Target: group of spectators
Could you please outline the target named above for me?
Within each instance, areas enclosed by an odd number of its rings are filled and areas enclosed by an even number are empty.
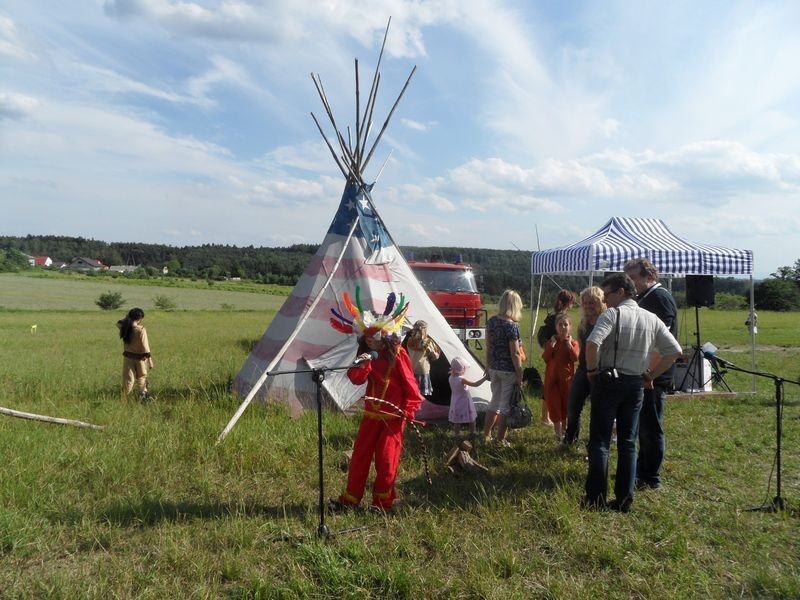
[[[662,486],[661,474],[665,450],[663,414],[666,396],[672,387],[674,363],[683,353],[677,338],[677,306],[670,292],[660,285],[656,268],[648,259],[634,259],[624,265],[624,272],[607,276],[600,285],[586,288],[579,295],[581,317],[574,340],[568,311],[576,304],[574,293],[562,289],[538,337],[545,363],[543,419],[552,424],[561,449],[567,449],[579,443],[582,411],[587,398],[591,399],[588,451],[588,468],[583,505],[590,508],[609,508],[623,512],[631,510],[635,490],[656,489]],[[522,302],[517,292],[508,290],[501,297],[498,313],[487,322],[487,365],[492,387],[492,400],[486,415],[484,438],[489,441],[496,426],[496,441],[507,446],[505,422],[513,387],[522,384],[524,358],[519,330]],[[608,498],[607,479],[609,450],[616,427],[618,458],[613,500]]]
[[[671,294],[658,283],[657,269],[646,259],[629,260],[622,273],[607,276],[599,286],[586,287],[579,295],[581,316],[575,340],[568,311],[575,305],[575,295],[562,289],[539,337],[545,363],[543,419],[547,413],[561,449],[576,445],[580,439],[581,415],[587,397],[591,399],[587,474],[583,506],[630,511],[635,490],[660,488],[665,446],[663,417],[666,394],[672,387],[674,361],[683,354],[677,338],[677,306]],[[373,458],[376,469],[372,506],[380,510],[390,510],[396,496],[395,482],[405,426],[431,390],[430,362],[437,359],[441,350],[427,334],[427,323],[418,320],[402,345],[396,333],[408,307],[391,314],[392,297],[383,314],[352,307],[353,320],[345,319],[333,328],[359,336],[358,359],[347,375],[355,385],[367,384],[364,416],[355,442],[345,492],[328,507],[335,510],[359,505]],[[449,381],[454,394],[449,418],[458,431],[465,424],[474,435],[475,410],[467,389],[489,379],[492,392],[483,430],[483,440],[508,447],[506,419],[517,387],[522,386],[525,357],[518,323],[521,319],[522,301],[517,291],[505,290],[499,302],[498,313],[487,321],[487,377],[473,382],[463,377],[468,364],[460,357],[452,358]],[[143,399],[147,397],[147,371],[153,364],[141,309],[134,308],[117,324],[124,345],[123,388],[127,395],[136,387]],[[614,499],[607,499],[608,456],[615,426],[618,454]]]

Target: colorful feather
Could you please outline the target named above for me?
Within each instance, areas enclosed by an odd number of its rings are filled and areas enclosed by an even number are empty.
[[[406,304],[405,296],[401,292],[400,299],[400,300],[396,309],[394,317],[395,316],[396,316],[402,311]]]
[[[351,325],[354,323],[350,320],[341,315],[335,308],[332,308],[330,309],[333,315],[339,319],[344,323]]]
[[[343,300],[348,310],[352,315],[354,317],[358,318],[361,313],[358,309],[353,303],[348,293],[344,291],[343,296]]]
[[[389,315],[394,307],[396,299],[396,294],[391,291],[387,297],[387,302],[386,307],[382,315]]]
[[[361,301],[361,291],[360,286],[356,286],[356,290],[355,294],[356,298],[356,305],[360,313],[364,314],[364,310]]]
[[[349,325],[347,325],[333,318],[330,318],[330,324],[332,328],[342,333],[347,334],[353,334],[353,328]]]

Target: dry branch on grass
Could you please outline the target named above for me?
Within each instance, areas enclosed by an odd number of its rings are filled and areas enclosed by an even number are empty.
[[[18,411],[0,406],[0,413],[13,417],[44,422],[67,425],[84,428],[88,428],[98,430],[104,430],[103,426],[96,425],[77,420],[67,419]]]

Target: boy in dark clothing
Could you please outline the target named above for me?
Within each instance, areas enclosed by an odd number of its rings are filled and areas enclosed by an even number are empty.
[[[636,485],[637,489],[656,489],[661,487],[661,469],[663,465],[666,444],[663,423],[663,416],[667,392],[673,389],[674,364],[644,390],[644,397],[639,426],[639,448],[637,462]],[[624,271],[633,281],[638,294],[637,302],[640,307],[656,315],[666,326],[677,340],[678,334],[677,305],[671,293],[658,283],[658,271],[648,259],[634,259],[625,264]],[[657,361],[658,357],[653,357],[650,364]]]

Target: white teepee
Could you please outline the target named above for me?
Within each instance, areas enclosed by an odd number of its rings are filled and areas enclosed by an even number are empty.
[[[453,331],[424,291],[392,239],[376,210],[371,197],[372,186],[364,183],[363,173],[396,107],[413,75],[412,71],[369,152],[365,153],[380,72],[377,68],[361,120],[358,96],[358,61],[356,61],[356,127],[354,144],[348,131],[347,141],[338,131],[319,78],[312,76],[339,143],[341,154],[337,156],[316,118],[312,115],[346,181],[344,192],[325,239],[292,292],[251,353],[235,379],[234,389],[246,398],[219,437],[221,442],[253,399],[258,397],[271,401],[288,403],[294,412],[316,407],[316,387],[309,372],[289,374],[283,372],[346,366],[355,359],[357,344],[355,336],[340,333],[330,326],[331,309],[348,314],[341,302],[343,292],[354,295],[356,287],[360,288],[362,306],[382,312],[389,293],[404,294],[409,307],[406,319],[409,325],[419,319],[427,321],[429,335],[438,343],[447,362],[459,355],[471,365],[466,375],[473,380],[481,378],[484,370]],[[351,385],[343,371],[325,372],[323,384],[327,399],[344,411],[353,405],[363,393],[363,389]],[[447,417],[447,407],[425,402],[417,417],[424,419]],[[489,383],[470,389],[478,407],[487,405],[491,395]]]

